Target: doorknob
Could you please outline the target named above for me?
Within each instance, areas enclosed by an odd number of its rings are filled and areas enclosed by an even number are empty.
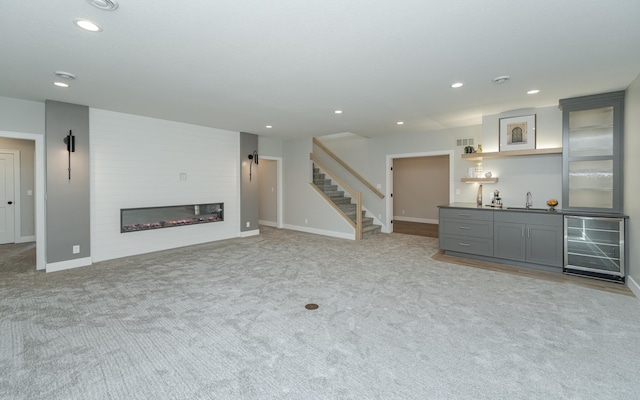
[[[10,206],[13,202],[12,201],[8,201],[8,203]]]

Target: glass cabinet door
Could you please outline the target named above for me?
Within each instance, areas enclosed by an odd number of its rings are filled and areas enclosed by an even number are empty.
[[[563,202],[567,209],[573,210],[622,212],[622,181],[620,172],[622,163],[622,119],[624,92],[616,92],[559,101],[563,111]]]

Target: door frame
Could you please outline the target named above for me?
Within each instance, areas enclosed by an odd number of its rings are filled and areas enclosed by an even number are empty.
[[[283,220],[283,178],[282,157],[262,156],[261,154],[260,158],[267,160],[276,161],[277,169],[277,217],[276,226],[280,229],[284,227]]]
[[[34,159],[35,165],[34,189],[36,245],[36,270],[44,270],[46,267],[46,262],[45,251],[46,247],[45,226],[45,201],[46,197],[45,180],[45,160],[44,135],[40,134],[27,133],[4,131],[0,131],[0,137],[16,139],[31,140],[35,142],[35,155]]]
[[[14,243],[22,243],[28,241],[22,238],[21,229],[21,198],[20,175],[20,150],[0,149],[0,154],[13,154],[13,162],[14,178],[13,176],[14,185],[13,183],[14,198],[13,202],[14,206]]]
[[[393,191],[393,159],[400,158],[409,158],[426,157],[448,155],[449,157],[449,202],[451,203],[454,198],[455,189],[454,174],[454,150],[442,150],[440,151],[410,153],[390,154],[386,155],[386,192],[385,196],[386,200],[386,226],[384,230],[385,233],[393,233],[393,225],[391,222],[393,219],[393,199],[392,195]]]

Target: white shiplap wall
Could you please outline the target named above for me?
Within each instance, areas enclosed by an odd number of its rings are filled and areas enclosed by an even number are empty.
[[[91,214],[91,254],[94,262],[240,236],[239,185],[239,133],[182,123],[101,110],[91,108],[90,113]],[[120,234],[120,209],[205,203],[224,202],[224,221],[220,222]],[[187,181],[180,180],[180,173],[187,173]]]

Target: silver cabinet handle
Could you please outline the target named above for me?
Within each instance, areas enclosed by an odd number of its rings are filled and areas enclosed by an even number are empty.
[[[531,232],[531,228],[529,226],[527,229],[527,238],[530,238],[531,237],[530,232]]]
[[[459,213],[459,216],[470,216],[470,214],[463,213]]]
[[[460,246],[468,247],[472,245],[471,244],[463,243],[459,243],[459,247]]]
[[[525,228],[526,227],[522,226],[522,232],[521,234],[523,239],[525,236],[525,231],[524,233],[525,229]]]
[[[460,229],[467,230],[471,230],[471,227],[463,226],[459,226],[458,228]]]

